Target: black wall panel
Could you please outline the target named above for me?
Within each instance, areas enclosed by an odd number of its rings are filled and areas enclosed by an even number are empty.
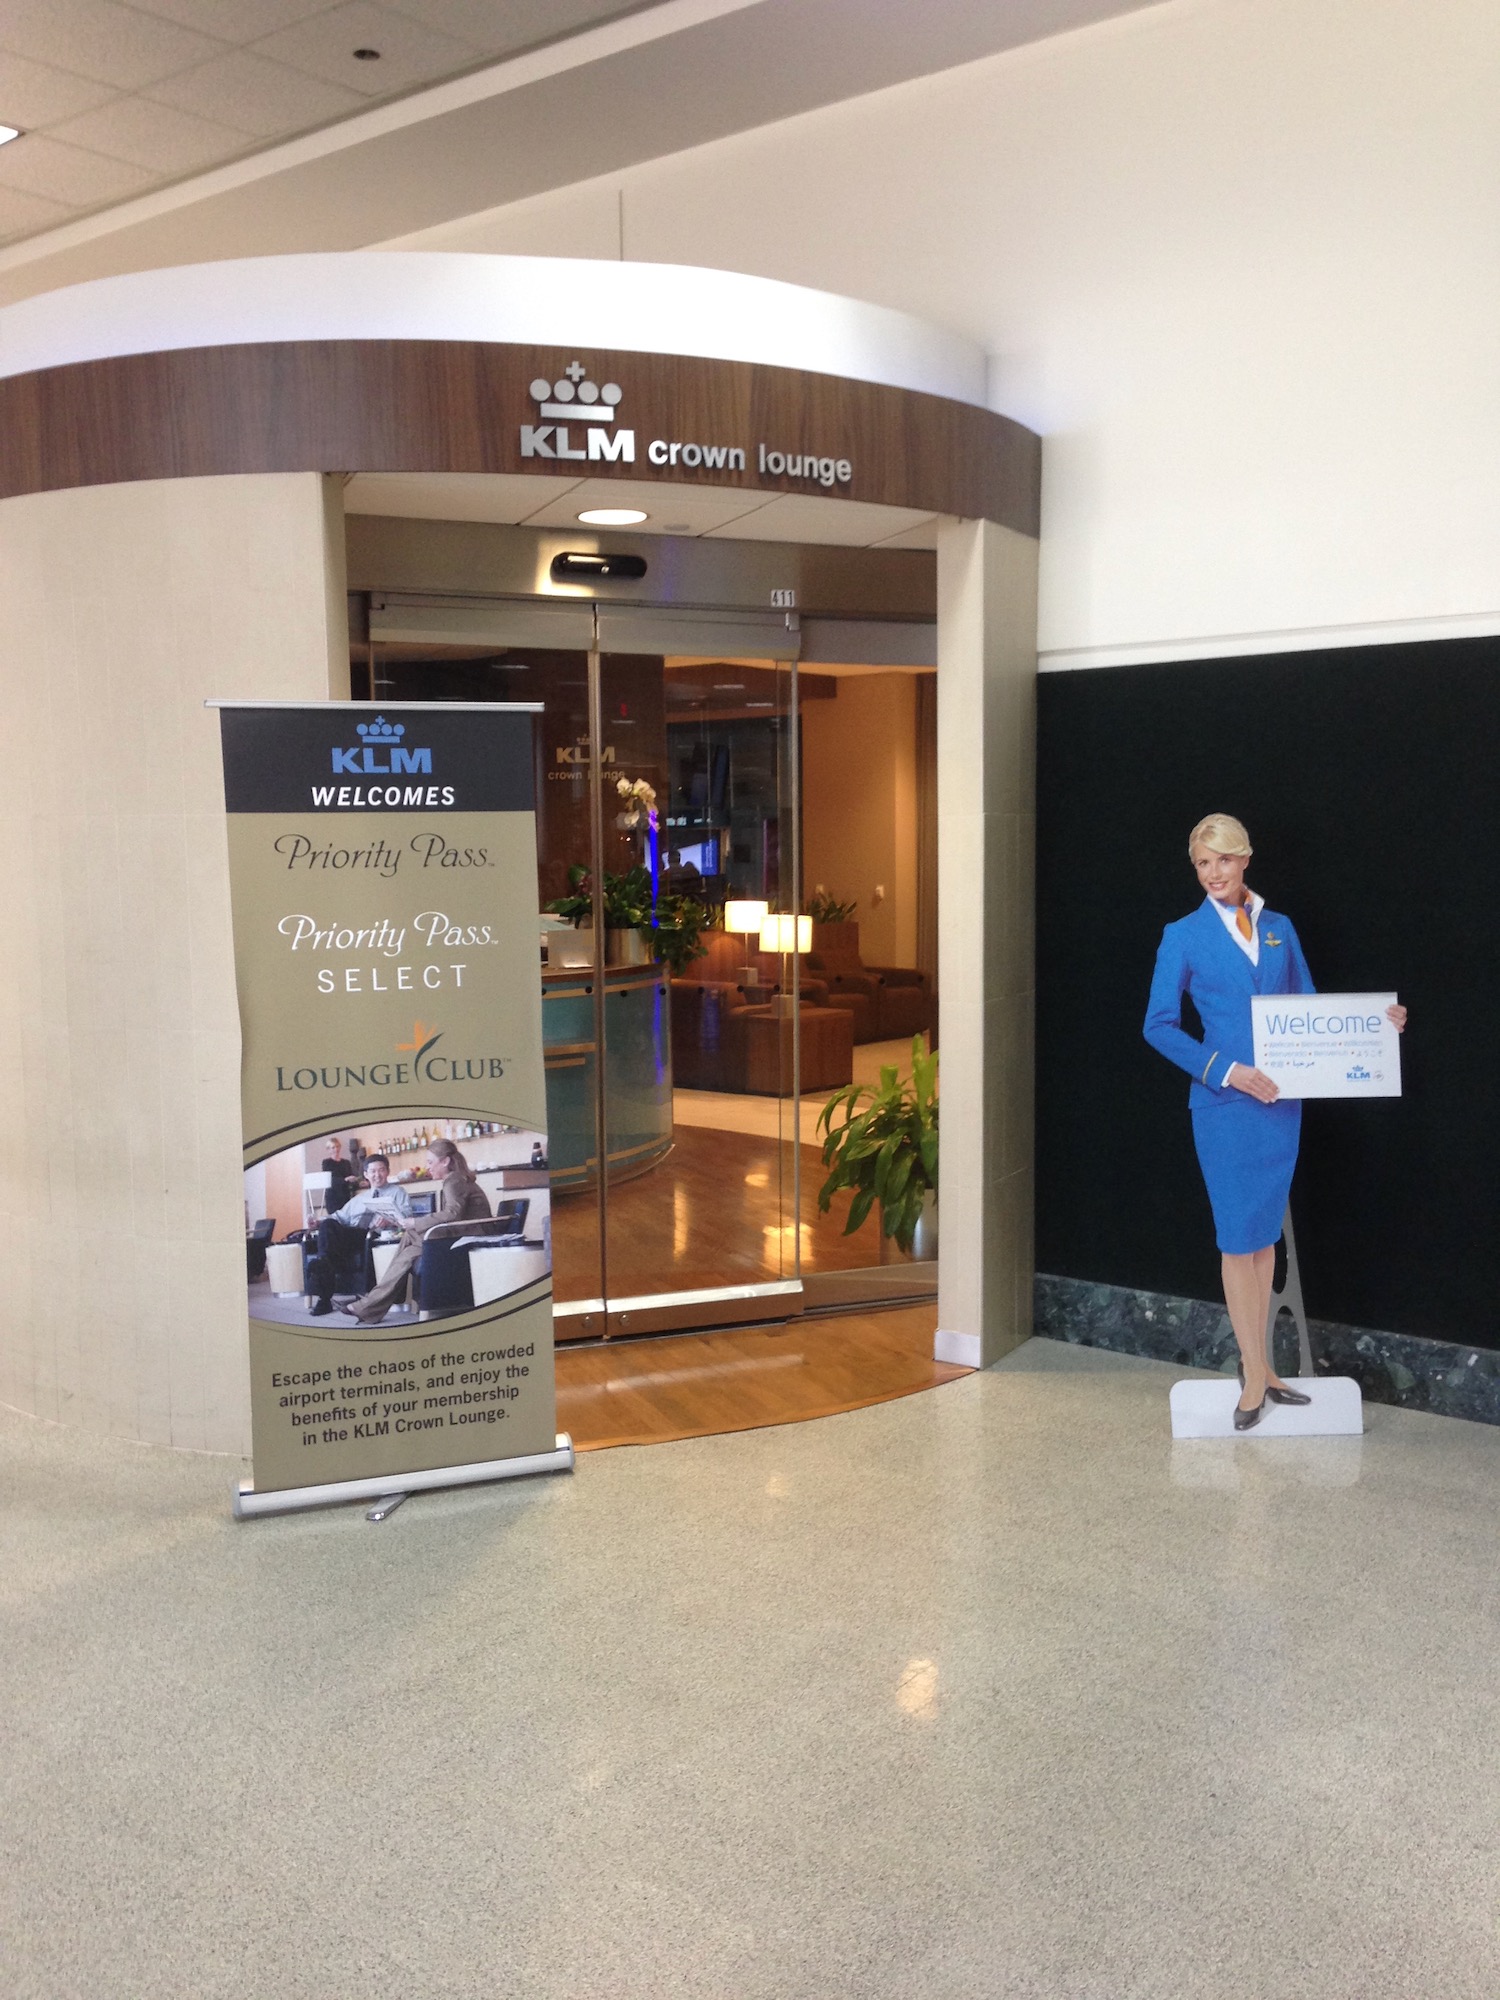
[[[1246,880],[1296,926],[1321,990],[1395,989],[1410,1008],[1401,1101],[1308,1103],[1292,1200],[1309,1313],[1336,1321],[1500,1348],[1500,867],[1500,640],[1468,640],[1042,675],[1038,689],[1038,1269],[1209,1300],[1221,1296],[1211,1217],[1190,1141],[1186,1076],[1146,1046],[1140,1032],[1160,929],[1201,900],[1185,851],[1188,831],[1207,812],[1228,811],[1246,821],[1256,853]]]

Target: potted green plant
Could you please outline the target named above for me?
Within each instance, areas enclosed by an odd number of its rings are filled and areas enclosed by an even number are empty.
[[[612,964],[643,964],[649,961],[653,908],[650,877],[643,865],[638,864],[618,876],[605,870],[603,881],[603,900],[606,929],[606,962]],[[569,893],[546,904],[547,912],[563,917],[578,930],[591,926],[594,906],[589,871],[585,864],[575,863],[568,870]]]
[[[820,973],[827,969],[836,969],[841,962],[857,961],[859,954],[859,926],[853,919],[858,906],[856,900],[842,901],[832,896],[820,885],[808,901],[806,913],[813,921],[810,969]]]
[[[702,942],[702,933],[712,923],[712,912],[695,898],[682,894],[663,894],[658,896],[655,906],[655,955],[667,965],[672,976],[681,977],[690,963],[706,955],[708,947]]]
[[[819,1211],[827,1213],[835,1193],[847,1189],[854,1193],[843,1233],[854,1234],[878,1202],[884,1237],[894,1240],[900,1249],[925,1259],[936,1254],[936,1204],[938,1181],[938,1056],[927,1052],[922,1035],[913,1037],[911,1075],[902,1078],[895,1065],[882,1066],[878,1086],[851,1084],[829,1099],[819,1116],[823,1164],[830,1170],[818,1196]]]
[[[830,895],[820,886],[808,901],[806,911],[816,925],[845,923],[851,919],[857,907],[857,900],[839,901]]]

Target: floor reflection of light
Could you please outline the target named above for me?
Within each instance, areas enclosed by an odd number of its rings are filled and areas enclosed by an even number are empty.
[[[765,1171],[756,1171],[744,1176],[744,1185],[753,1188],[764,1188],[769,1185],[770,1177],[769,1173]]]
[[[786,1497],[789,1490],[788,1483],[784,1475],[773,1475],[766,1483],[765,1492],[770,1497]]]
[[[644,1387],[679,1386],[690,1381],[709,1383],[725,1377],[805,1366],[805,1355],[800,1350],[734,1358],[719,1362],[631,1372],[599,1382],[569,1385],[568,1395],[634,1393]]]
[[[685,1257],[688,1248],[690,1228],[690,1205],[686,1188],[679,1182],[673,1190],[673,1257]]]
[[[896,1692],[897,1705],[909,1715],[920,1718],[931,1718],[937,1712],[938,1663],[929,1659],[914,1659],[908,1662],[897,1683]]]
[[[783,1225],[765,1225],[763,1229],[766,1256],[769,1260],[790,1259],[799,1246],[797,1233],[800,1228],[800,1253],[803,1258],[810,1258],[812,1253],[812,1225],[787,1223]]]

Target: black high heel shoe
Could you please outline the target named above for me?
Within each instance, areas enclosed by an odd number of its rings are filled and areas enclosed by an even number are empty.
[[[1261,1402],[1249,1409],[1242,1408],[1237,1404],[1234,1411],[1233,1424],[1235,1431],[1244,1432],[1258,1424],[1264,1414],[1265,1397]]]
[[[1265,1398],[1275,1404],[1286,1406],[1310,1406],[1311,1398],[1307,1394],[1287,1388],[1268,1385]],[[1245,1381],[1243,1362],[1236,1363],[1238,1378],[1242,1391]],[[1250,1424],[1240,1425],[1237,1420],[1236,1428],[1250,1428]]]

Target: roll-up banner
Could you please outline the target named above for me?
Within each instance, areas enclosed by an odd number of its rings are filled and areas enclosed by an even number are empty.
[[[254,1477],[235,1492],[235,1513],[249,1515],[572,1466],[571,1443],[556,1434],[551,1307],[551,1231],[539,967],[531,705],[222,704],[220,708],[239,1012]]]

